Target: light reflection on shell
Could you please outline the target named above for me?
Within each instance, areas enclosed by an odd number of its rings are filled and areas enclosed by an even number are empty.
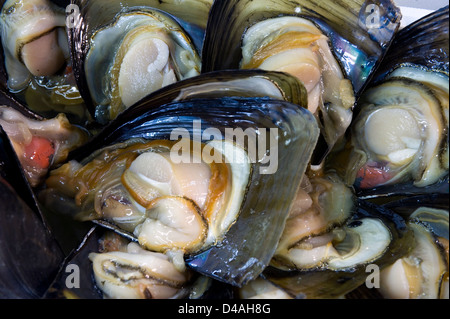
[[[14,287],[9,269],[0,269],[0,279],[10,290],[0,290],[3,297],[86,298],[389,298],[448,298],[448,202],[439,197],[448,190],[448,6],[398,32],[401,13],[391,0],[374,1],[380,14],[380,25],[367,24],[370,6],[364,1],[302,1],[301,8],[296,1],[203,0],[181,3],[177,0],[158,1],[130,0],[112,3],[105,0],[72,0],[81,10],[81,18],[75,28],[66,29],[71,59],[65,62],[64,77],[77,84],[80,91],[56,89],[57,101],[64,95],[76,98],[55,112],[65,113],[92,136],[89,141],[69,154],[70,163],[58,163],[60,171],[69,170],[75,174],[100,148],[138,138],[148,140],[168,140],[173,129],[181,127],[195,137],[194,120],[202,120],[201,130],[212,128],[224,133],[227,128],[251,128],[259,137],[262,129],[277,129],[275,152],[269,141],[261,147],[261,160],[234,174],[232,185],[240,187],[236,217],[224,219],[222,225],[198,214],[206,204],[188,192],[169,193],[155,200],[145,187],[154,176],[141,170],[147,160],[160,161],[164,153],[140,157],[120,177],[136,198],[149,221],[136,230],[132,227],[120,230],[110,221],[82,222],[72,219],[80,210],[70,197],[42,184],[29,186],[6,131],[18,123],[4,123],[0,133],[0,171],[3,185],[12,184],[17,194],[2,192],[3,204],[19,196],[36,216],[23,225],[34,243],[45,232],[48,236],[35,246],[34,255],[45,256],[52,273],[30,279],[25,273],[33,274],[39,265],[18,267],[20,285]],[[197,51],[195,72],[188,72],[174,83],[169,64],[156,59],[154,65],[158,71],[168,70],[164,88],[140,96],[121,94],[122,105],[108,114],[108,101],[99,109],[86,74],[101,64],[91,61],[88,49],[96,47],[88,40],[113,21],[120,10],[129,13],[150,4],[155,11],[168,13],[192,39],[190,47]],[[307,42],[314,50],[329,51],[340,70],[329,99],[322,101],[319,113],[306,110],[313,96],[309,81],[276,71],[255,70],[266,62],[266,52],[287,36],[276,35],[261,48],[248,51],[255,60],[248,63],[249,70],[240,70],[242,41],[251,27],[275,17],[305,19],[318,30],[323,43]],[[397,125],[387,152],[382,142],[389,140],[388,128],[383,129],[384,139],[380,140],[379,124],[390,124],[383,118],[403,115],[403,110],[364,118],[367,105],[377,104],[380,96],[392,102],[395,91],[406,92],[408,98],[418,95],[435,106],[413,112],[434,114],[433,133],[409,134],[414,124],[403,122],[406,133]],[[351,147],[363,144],[374,153],[383,153],[383,168],[388,159],[397,165],[419,153],[416,161],[390,185],[380,185],[367,180],[354,182],[359,171],[354,162],[363,151],[348,152]],[[192,217],[208,227],[187,245],[174,247],[160,242],[145,245],[156,232],[141,234],[161,224]],[[10,65],[1,63],[1,103],[14,108],[25,116],[42,121],[50,115],[27,108],[27,101],[40,102],[40,89],[17,101],[13,88],[16,81],[6,72]],[[25,43],[19,51],[19,65],[29,67],[31,73],[22,78],[39,77],[36,83],[43,87],[55,84],[37,71],[36,64],[28,59],[31,46]],[[300,218],[321,219],[322,224],[305,238],[289,242],[295,236],[282,230],[295,231],[294,218]],[[122,189],[111,188],[101,194],[109,200],[97,204],[115,214],[120,205],[126,204]],[[382,271],[382,289],[375,292],[364,285],[367,265],[377,265]],[[68,268],[75,265],[81,269],[82,289],[68,288]],[[273,159],[273,151],[279,155],[275,174],[263,174],[265,161]],[[163,35],[152,41],[157,52],[166,54]],[[30,211],[22,205],[14,208],[17,220],[30,215]],[[173,218],[159,218],[170,209],[186,212]],[[308,69],[317,59],[310,54],[303,59],[306,64],[297,67]],[[345,183],[328,190],[321,178]],[[118,73],[116,86],[136,78]],[[3,32],[3,57],[12,58]],[[123,50],[123,61],[133,63],[135,58]],[[7,259],[11,257],[0,239],[0,252]],[[429,70],[440,72],[437,81],[430,81]],[[375,157],[370,157],[371,168],[380,168]],[[341,112],[331,105],[335,101],[348,112]],[[370,137],[351,146],[346,141]],[[127,43],[133,44],[147,38],[138,36]],[[417,144],[428,145],[429,152],[422,152]],[[407,148],[394,148],[399,138]],[[320,68],[327,69],[333,65],[321,61]],[[392,285],[408,287],[405,291],[392,289]],[[43,41],[55,39],[51,33],[46,33]],[[85,102],[90,114],[80,107],[80,101]],[[331,86],[324,79],[322,93]],[[96,180],[98,185],[110,183],[106,180]],[[411,273],[422,281],[413,283]],[[1,215],[10,216],[2,205]],[[105,69],[90,78],[100,78]],[[128,218],[143,221],[132,213]],[[300,32],[291,25],[289,33]],[[53,1],[64,6],[70,1]],[[14,234],[12,227],[2,234]],[[164,187],[152,180],[151,186]],[[62,251],[48,248],[60,245]],[[103,172],[101,166],[91,174]],[[65,180],[53,180],[55,186]],[[201,169],[192,174],[203,175]],[[290,45],[299,39],[289,39]],[[375,172],[367,169],[367,176]]]

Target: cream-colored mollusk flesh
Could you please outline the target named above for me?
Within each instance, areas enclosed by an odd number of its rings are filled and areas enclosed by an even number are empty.
[[[115,251],[104,253],[90,253],[89,258],[93,264],[94,277],[98,286],[103,292],[106,298],[121,299],[164,299],[173,297],[183,286],[188,278],[187,273],[178,269],[167,255],[148,251],[141,248],[135,243],[130,243],[127,248],[127,251]]]
[[[292,299],[294,298],[287,293],[270,282],[260,277],[259,277],[251,281],[239,289],[239,296],[243,299]]]
[[[277,250],[276,255],[285,256],[289,255],[292,248],[301,243],[302,247],[311,247],[326,244],[340,234],[336,234],[331,233],[321,237],[319,235],[323,234],[329,232],[331,227],[344,224],[346,220],[350,217],[353,210],[353,194],[350,188],[344,185],[340,180],[334,179],[330,176],[328,178],[318,177],[310,177],[304,175],[302,183],[292,204],[287,222],[279,243]],[[314,238],[318,235],[319,240],[314,239],[307,242],[309,238]]]
[[[358,221],[359,225],[356,227],[349,227],[345,226],[334,230],[325,234],[305,239],[289,249],[285,256],[297,269],[312,269],[320,267],[337,270],[348,269],[360,265],[367,264],[377,259],[386,252],[392,239],[392,235],[383,223],[379,219],[366,218]]]
[[[204,162],[201,153],[191,150],[182,154],[173,150],[178,144],[170,141],[152,141],[144,144],[138,143],[103,150],[85,165],[72,161],[53,171],[47,181],[47,186],[74,198],[81,211],[78,217],[83,220],[104,219],[133,234],[142,246],[149,250],[161,252],[172,250],[192,253],[205,246],[214,244],[221,239],[237,218],[246,190],[250,174],[250,163],[245,150],[231,142],[214,141],[207,144],[198,144],[201,150],[208,147],[219,155],[220,162]],[[229,160],[237,157],[244,160],[238,163]]]
[[[448,173],[448,140],[446,132],[448,128],[448,76],[434,72],[411,67],[403,67],[396,70],[387,81],[366,91],[362,98],[362,110],[355,122],[353,137],[360,148],[364,151],[366,164],[360,169],[362,173],[368,166],[376,167],[384,172],[384,180],[380,181],[379,185],[402,182],[408,179],[413,181],[415,186],[422,187],[435,183]]]
[[[150,201],[147,207],[146,220],[141,224],[137,226],[134,232],[141,243],[150,250],[164,250],[178,248],[188,251],[196,250],[202,245],[215,243],[230,226],[237,216],[249,176],[249,169],[248,162],[243,164],[211,165],[201,160],[200,156],[190,155],[184,157],[172,158],[171,153],[144,153],[135,160],[124,174],[123,182],[126,175],[135,174],[141,181],[133,185],[126,185],[132,194],[138,189],[154,189],[158,194],[157,198]],[[244,154],[245,151],[234,146],[232,151]],[[148,163],[153,163],[151,170],[148,169]],[[222,171],[225,167],[228,172]],[[219,148],[214,148],[223,152]]]
[[[54,118],[42,120],[31,119],[25,116],[16,110],[9,107],[0,105],[0,125],[8,136],[30,184],[34,187],[41,183],[50,168],[65,161],[70,151],[80,146],[88,140],[88,133],[80,128],[70,124],[66,116],[62,112]]]
[[[396,299],[436,299],[449,294],[439,290],[444,289],[448,289],[448,277],[447,280],[447,287],[443,282],[444,276],[448,276],[448,270],[441,252],[438,247],[432,234],[423,225],[411,223],[408,225],[413,229],[415,237],[415,242],[414,249],[406,256],[398,260],[392,265],[382,271],[380,281],[380,291],[385,298]]]
[[[137,102],[151,92],[155,91],[160,88],[178,81],[173,68],[170,62],[170,49],[169,44],[171,40],[162,33],[160,38],[143,33],[131,41],[135,42],[128,45],[128,49],[121,63],[118,82],[120,96],[124,105],[128,107]]]
[[[135,11],[122,13],[116,17],[112,23],[95,31],[90,39],[90,47],[85,59],[85,68],[86,80],[93,100],[96,105],[109,110],[108,118],[112,119],[125,109],[136,103],[149,94],[172,83],[200,74],[201,60],[190,38],[178,24],[175,20],[160,12],[143,9]]]
[[[340,67],[330,50],[327,37],[311,22],[303,18],[286,16],[262,21],[250,27],[246,32],[243,39],[242,52],[243,56],[240,67],[246,69],[258,68],[268,70],[286,72],[298,78],[304,85],[308,93],[308,109],[314,114],[321,105],[330,102],[345,109],[352,109],[354,102],[352,85],[344,77]]]
[[[211,169],[205,162],[194,162],[194,158],[190,156],[185,156],[184,161],[175,164],[172,160],[169,152],[165,153],[146,152],[138,156],[124,173],[122,181],[125,183],[126,187],[137,193],[147,185],[146,189],[154,189],[156,194],[166,196],[170,195],[175,196],[184,196],[194,201],[202,210],[205,204],[211,177]],[[135,196],[144,200],[141,204],[148,205],[153,198],[151,196],[145,200],[145,195],[136,194]],[[133,181],[133,174],[137,179]],[[137,185],[140,181],[143,185]]]
[[[288,219],[272,262],[273,266],[284,269],[295,269],[308,270],[321,268],[337,270],[342,270],[370,263],[381,257],[387,250],[392,240],[392,233],[383,222],[376,218],[364,218],[356,220],[350,220],[354,210],[354,199],[352,190],[333,174],[323,177],[305,175],[300,188],[292,205]]]
[[[5,2],[1,14],[1,24],[2,40],[5,53],[5,64],[8,75],[8,84],[11,89],[17,91],[25,88],[31,76],[49,76],[53,75],[63,67],[69,57],[68,45],[65,32],[65,14],[63,9],[57,7],[49,1],[43,0],[10,0]]]
[[[211,177],[211,168],[205,163],[193,163],[193,158],[189,157],[183,162],[175,164],[170,157],[170,153],[160,153],[146,152],[137,157],[123,175],[122,179],[126,187],[137,201],[144,206],[146,210],[145,221],[135,228],[134,233],[142,246],[154,251],[164,251],[168,249],[179,248],[187,250],[195,249],[202,245],[208,230],[201,214],[201,209],[204,209],[209,190]]]

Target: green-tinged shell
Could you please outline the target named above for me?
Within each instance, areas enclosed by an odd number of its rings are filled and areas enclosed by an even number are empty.
[[[155,0],[125,0],[121,1],[95,0],[72,0],[71,2],[79,7],[81,16],[82,14],[91,24],[84,27],[91,33],[98,26],[106,24],[119,12],[126,7],[132,7],[145,6],[155,8],[169,13],[174,16],[179,18],[191,24],[196,25],[204,29],[206,25],[209,13],[213,0],[165,0],[161,1]]]
[[[179,139],[180,135],[171,136],[175,130],[189,135],[194,142],[199,142],[221,144],[221,138],[230,139],[230,129],[236,134],[243,131],[252,141],[253,132],[261,134],[269,132],[264,143],[258,142],[258,157],[252,158],[251,145],[235,136],[237,145],[241,145],[251,159],[251,170],[244,187],[241,191],[245,192],[237,217],[225,230],[224,234],[216,238],[216,242],[205,246],[187,249],[187,265],[202,274],[238,286],[258,276],[267,265],[276,247],[289,211],[290,205],[318,138],[318,128],[315,119],[308,111],[288,102],[263,98],[217,98],[215,99],[191,99],[186,101],[174,102],[156,107],[149,102],[147,109],[141,107],[139,116],[128,112],[126,116],[117,119],[117,125],[108,126],[100,137],[94,138],[93,142],[79,150],[76,155],[80,161],[92,154],[92,147],[107,146],[112,150],[117,143],[131,141],[137,138],[148,140],[162,140]],[[83,164],[90,163],[87,159]]]
[[[347,167],[348,181],[355,180],[357,188],[370,188],[390,184],[412,181],[417,188],[427,186],[437,183],[448,174],[448,92],[430,87],[426,83],[407,79],[403,77],[394,77],[366,91],[362,97],[359,104],[360,111],[352,127],[352,140],[354,147],[352,159]],[[361,168],[369,171],[372,167],[384,173],[383,177],[378,180],[368,181],[366,176],[367,172],[361,172]],[[443,80],[448,82],[448,78],[444,76]]]
[[[398,8],[390,1],[380,1],[369,4],[362,1],[330,1],[318,3],[313,1],[304,1],[300,2],[283,0],[271,1],[235,1],[215,1],[212,7],[203,52],[204,59],[206,53],[211,54],[203,61],[203,72],[229,68],[238,68],[240,59],[241,37],[246,29],[258,21],[282,15],[287,15],[304,17],[314,22],[328,35],[337,55],[342,62],[348,74],[353,74],[355,91],[359,91],[376,64],[380,61],[385,51],[389,46],[393,35],[399,27],[401,15]],[[371,16],[373,9],[378,9],[379,24],[372,23]],[[351,51],[354,58],[350,61],[346,55]],[[356,61],[358,68],[353,66]],[[365,68],[361,72],[361,65]]]
[[[283,270],[273,267],[269,267],[264,271],[263,276],[295,298],[321,299],[340,298],[364,284],[373,285],[369,275],[375,271],[380,271],[411,250],[412,231],[407,228],[404,220],[393,212],[367,202],[359,201],[356,213],[348,222],[345,227],[356,230],[367,222],[371,224],[381,226],[380,231],[370,232],[369,236],[379,236],[384,237],[380,234],[386,232],[391,239],[386,243],[380,241],[368,243],[367,252],[380,246],[380,252],[373,255],[371,259],[343,267],[339,269],[332,270],[333,266],[328,268],[327,263],[318,269],[307,271]],[[346,256],[345,248],[341,255]]]

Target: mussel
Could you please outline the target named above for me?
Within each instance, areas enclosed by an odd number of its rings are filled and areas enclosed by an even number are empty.
[[[408,240],[412,235],[406,228],[402,219],[384,208],[360,201],[355,196],[352,189],[345,185],[341,179],[333,173],[309,170],[304,176],[297,197],[294,201],[284,230],[276,251],[269,266],[263,273],[258,285],[272,293],[285,294],[291,298],[337,298],[342,297],[358,288],[366,280],[365,269],[371,265],[376,265],[383,268],[390,264],[391,257],[396,255],[401,257],[409,251]]]
[[[55,118],[44,118],[31,110],[20,102],[7,92],[0,92],[0,125],[9,137],[20,161],[22,167],[32,187],[36,187],[42,182],[50,167],[55,167],[66,160],[69,152],[77,148],[83,144],[88,140],[89,134],[87,130],[78,126],[71,124],[64,113],[59,113]]]
[[[66,35],[64,30],[65,26],[65,14],[63,9],[56,6],[50,1],[37,0],[35,1],[22,1],[10,0],[3,3],[1,18],[3,48],[5,49],[5,65],[9,76],[8,81],[8,85],[12,90],[17,91],[24,89],[29,83],[31,76],[53,76],[64,64],[69,55]]]
[[[218,98],[214,99],[195,99],[167,104],[155,107],[148,101],[150,108],[132,121],[127,117],[116,120],[125,122],[110,135],[101,137],[105,146],[91,155],[93,143],[83,147],[75,159],[53,171],[47,181],[47,192],[57,191],[78,204],[85,219],[103,219],[116,226],[112,228],[139,243],[148,250],[165,253],[169,251],[185,259],[188,266],[200,273],[237,286],[259,275],[270,260],[281,234],[291,202],[318,138],[319,131],[314,117],[307,111],[294,104],[265,98]],[[237,136],[228,135],[243,132],[249,140],[248,144]],[[164,228],[171,229],[169,237],[156,235],[165,233]],[[270,156],[277,156],[277,163],[270,163]],[[275,184],[280,191],[273,194]],[[302,150],[301,158],[297,152],[298,148]],[[106,217],[105,211],[112,213]]]
[[[87,149],[94,148],[105,139],[117,139],[128,129],[127,122],[134,121],[143,113],[147,112],[152,108],[157,108],[165,104],[193,99],[204,98],[243,97],[249,98],[256,97],[262,98],[266,97],[285,101],[302,106],[307,106],[307,94],[303,85],[294,77],[284,73],[271,71],[255,70],[223,70],[225,71],[209,72],[188,79],[182,80],[149,94],[141,101],[128,108],[121,113],[120,120],[112,121],[103,129],[98,131],[93,139],[88,142]],[[75,149],[73,156],[77,157],[77,153],[82,152]],[[148,103],[151,99],[152,103]]]
[[[5,77],[2,89],[16,95],[20,101],[33,111],[43,116],[53,116],[61,112],[66,113],[70,120],[82,124],[88,123],[90,119],[87,113],[84,102],[80,95],[73,75],[68,42],[67,38],[65,9],[48,0],[34,0],[30,1],[14,0],[2,1],[1,16],[0,20],[2,44],[0,69]]]
[[[343,225],[352,216],[355,199],[352,189],[348,187],[335,175],[324,175],[308,170],[302,179],[302,183],[293,202],[287,222],[271,264],[280,266],[287,265],[300,269],[314,269],[336,257],[332,242],[337,242],[344,233],[333,229]]]
[[[298,265],[285,263],[272,264],[263,272],[262,276],[286,292],[292,297],[313,299],[318,298],[340,298],[365,284],[372,269],[383,270],[397,260],[410,252],[413,238],[412,232],[401,217],[392,211],[380,206],[359,199],[352,211],[352,216],[341,226],[337,227],[321,236],[312,237],[306,240],[305,245],[298,247],[314,258],[315,250],[319,250],[317,254],[318,257],[314,264]],[[327,247],[324,251],[320,251],[320,242]],[[318,246],[314,247],[314,239],[317,239]],[[309,256],[305,255],[302,261],[307,261]]]
[[[326,143],[325,150],[316,151],[313,162],[320,163],[329,151],[342,137],[350,124],[355,100],[379,63],[399,26],[400,14],[394,4],[388,1],[382,1],[369,5],[377,8],[379,24],[375,25],[370,23],[370,9],[368,4],[362,1],[353,2],[337,1],[318,4],[314,1],[304,1],[300,3],[293,1],[250,1],[246,0],[224,1],[214,1],[211,10],[203,48],[202,72],[209,72],[215,70],[246,68],[259,68],[286,72],[296,76],[302,81],[308,92],[308,109],[316,115],[321,126],[322,135]]]
[[[89,135],[85,130],[73,125],[69,123],[65,114],[61,113],[56,117],[52,119],[32,119],[23,115],[19,112],[7,106],[0,106],[0,124],[9,136],[23,168],[32,187],[36,187],[42,182],[50,168],[62,163],[66,160],[69,152],[80,146],[87,141]]]
[[[233,291],[230,286],[225,284],[197,274],[180,263],[174,263],[171,254],[155,253],[142,249],[138,244],[102,227],[94,226],[89,231],[82,242],[65,261],[51,286],[43,298],[50,299],[97,299],[101,298],[140,299],[188,299],[233,298]],[[72,279],[72,270],[76,268],[80,270],[79,282]],[[155,268],[149,269],[149,259]],[[98,287],[102,287],[101,291]]]
[[[448,235],[449,227],[448,196],[440,194],[433,195],[421,195],[388,203],[385,206],[401,213],[407,220],[407,224],[414,234],[414,239],[411,243],[412,249],[410,253],[396,261],[381,272],[380,283],[380,293],[384,298],[405,299],[449,299],[448,272]]]
[[[195,0],[10,0],[2,2],[1,18],[0,85],[0,214],[4,220],[0,237],[0,296],[8,298],[184,298],[188,299],[223,298],[448,298],[448,6],[399,31],[401,14],[393,1]],[[27,180],[26,173],[40,175]]]
[[[192,1],[193,5],[203,9],[193,14],[181,13],[175,4],[159,4],[141,1],[129,1],[124,3],[125,6],[115,4],[111,6],[103,1],[74,1],[81,9],[76,25],[70,30],[70,43],[77,82],[92,114],[96,120],[104,124],[115,118],[121,112],[147,95],[167,85],[199,74],[201,67],[200,55],[192,34],[197,28],[185,30],[183,26],[189,27],[193,16],[199,18],[197,24],[202,24],[200,16],[205,15],[204,20],[209,10],[208,1]],[[173,10],[179,15],[172,14]]]
[[[399,32],[386,56],[387,66],[382,66],[368,89],[364,91],[357,105],[357,115],[352,124],[348,144],[337,151],[338,157],[329,156],[330,166],[335,168],[349,185],[353,185],[365,196],[376,194],[427,192],[430,187],[439,191],[448,192],[448,104],[449,88],[448,65],[448,40],[436,38],[435,34],[448,34],[448,6],[427,16]],[[391,59],[399,56],[403,51],[404,55],[394,66]],[[416,50],[412,50],[411,35],[413,35]]]
[[[0,127],[0,216],[2,220],[0,236],[0,255],[1,259],[0,266],[0,298],[5,299],[22,299],[41,298],[52,282],[65,256],[58,242],[50,231],[33,193],[20,167],[18,160],[6,134]]]
[[[89,257],[93,264],[93,269],[95,278],[97,285],[103,292],[105,296],[109,298],[136,299],[166,299],[174,296],[183,286],[189,279],[189,273],[186,269],[180,270],[172,263],[167,255],[162,254],[145,250],[137,244],[132,242],[128,244],[125,251],[114,251],[99,253],[91,253]]]

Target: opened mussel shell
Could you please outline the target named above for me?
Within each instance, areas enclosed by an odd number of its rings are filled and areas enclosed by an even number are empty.
[[[118,208],[122,205],[131,214],[120,224],[123,234],[127,231],[149,250],[174,251],[185,255],[187,265],[200,273],[237,286],[259,275],[269,262],[274,252],[286,220],[291,201],[308,163],[319,133],[316,121],[310,113],[297,105],[282,101],[263,98],[217,98],[213,99],[195,99],[167,104],[157,107],[150,105],[140,116],[117,118],[121,125],[109,126],[105,130],[113,129],[92,141],[97,141],[79,149],[76,154],[77,158],[53,172],[47,181],[48,191],[54,190],[64,193],[70,202],[75,198],[81,205],[79,209],[88,208],[81,216],[101,219],[103,209]],[[169,246],[149,238],[147,230],[164,223],[172,227],[183,227],[183,214],[192,214],[198,222],[198,235],[189,240],[189,246],[177,244],[172,240],[168,240]],[[217,193],[222,187],[213,187],[212,192],[207,192],[206,202],[195,195],[198,190],[176,192],[154,174],[163,173],[163,167],[169,167],[174,173],[173,180],[194,178],[198,189],[211,183],[225,186],[223,194]],[[200,159],[189,174],[182,171],[183,165],[188,169],[191,164],[176,164],[172,158],[181,151],[189,151],[191,160]],[[126,195],[129,190],[119,185],[148,185],[142,189],[133,187],[134,196],[130,197]],[[94,181],[107,171],[117,172],[110,177],[99,184]],[[105,221],[118,225],[120,215],[113,215]],[[70,187],[78,182],[84,187],[81,193]],[[205,184],[199,180],[204,176],[212,176],[211,181]],[[205,161],[205,154],[214,155],[215,162]],[[226,208],[225,215],[216,214],[207,207],[221,211]],[[239,138],[239,132],[251,141],[247,146],[244,140]],[[124,165],[112,160],[121,155]],[[152,189],[161,195],[152,200]],[[101,192],[95,193],[98,187],[103,188]],[[217,164],[218,158],[226,161]],[[91,150],[95,144],[99,150]],[[113,199],[120,200],[114,206]],[[99,204],[88,204],[99,200]],[[83,173],[87,180],[83,183]],[[109,202],[102,202],[102,197]]]
[[[43,116],[52,117],[59,113],[65,113],[71,121],[84,125],[90,122],[90,118],[76,85],[72,70],[67,35],[65,9],[49,0],[32,0],[28,1],[16,0],[1,1],[2,8],[0,21],[2,42],[0,56],[1,60],[0,69],[2,74],[1,89],[15,95],[26,107]]]
[[[230,299],[234,296],[231,287],[220,282],[214,281],[207,277],[201,276],[190,270],[175,264],[169,255],[157,254],[144,250],[135,243],[121,236],[102,227],[94,226],[86,235],[82,243],[72,253],[60,268],[59,272],[51,286],[47,291],[44,298],[49,299],[99,299],[103,298],[138,299]],[[153,270],[148,268],[148,260],[155,266]],[[169,277],[173,277],[170,272],[178,277],[178,283]]]
[[[27,85],[32,75],[37,76],[50,76],[54,74],[63,66],[64,62],[68,57],[68,47],[58,42],[64,39],[65,35],[65,15],[63,9],[56,6],[50,1],[37,0],[35,1],[23,1],[9,0],[2,3],[1,25],[2,29],[2,41],[6,61],[5,62],[6,70],[8,74],[8,85],[12,90],[17,91],[21,90]],[[43,52],[43,56],[39,55]]]
[[[317,116],[321,127],[322,135],[326,143],[314,156],[314,162],[321,163],[326,154],[344,134],[352,119],[352,112],[355,100],[379,63],[391,41],[393,35],[399,26],[400,12],[390,1],[381,1],[369,5],[361,0],[350,4],[345,1],[327,1],[320,4],[310,1],[299,3],[280,0],[276,1],[260,1],[236,0],[234,1],[215,1],[212,7],[202,53],[202,73],[217,70],[245,68],[258,68],[286,72],[296,76],[302,81],[308,92],[308,109]],[[368,22],[374,8],[379,22],[376,26]]]
[[[391,202],[385,205],[405,217],[408,227],[414,232],[414,239],[411,243],[412,250],[408,254],[397,260],[381,272],[380,281],[380,292],[384,298],[397,299],[449,299],[448,269],[449,225],[448,196],[441,194],[424,195],[415,196]]]
[[[354,212],[355,198],[352,189],[348,187],[334,174],[326,174],[308,169],[302,179],[302,183],[292,204],[287,222],[271,264],[281,268],[311,269],[318,268],[330,259],[336,257],[332,254],[334,249],[332,243],[338,241],[344,232],[335,231],[336,228],[344,225]]]
[[[21,169],[17,157],[7,136],[0,126],[0,216],[2,221],[0,235],[0,255],[1,259],[0,268],[0,295],[2,299],[15,299],[20,298],[24,299],[41,298],[50,285],[65,257],[59,244],[50,232],[46,221],[38,205],[35,197]]]
[[[65,114],[61,113],[53,118],[44,118],[32,111],[7,92],[0,92],[0,125],[9,137],[15,151],[28,180],[32,187],[38,186],[45,178],[49,168],[54,168],[66,160],[69,152],[84,144],[88,140],[89,134],[85,129],[70,123]]]
[[[449,72],[449,46],[448,29],[449,6],[447,5],[410,24],[396,33],[392,42],[391,46],[382,62],[373,77],[374,82],[383,80],[386,75],[403,63],[407,63],[424,66],[428,69],[440,71]]]
[[[369,197],[384,195],[396,195],[433,192],[448,192],[448,129],[449,125],[448,118],[449,81],[448,72],[448,38],[438,38],[435,34],[448,34],[448,6],[433,13],[399,32],[386,56],[386,66],[380,65],[380,71],[383,77],[377,77],[362,94],[357,106],[357,114],[349,131],[349,141],[343,148],[335,150],[338,155],[329,157],[330,167],[337,170],[349,185],[354,185],[360,196]],[[414,34],[415,46],[410,40]],[[405,56],[399,57],[405,49]]]
[[[201,9],[192,14],[192,6],[187,10],[180,10],[183,6],[158,2],[130,1],[111,5],[105,1],[75,1],[81,10],[74,27],[70,31],[69,37],[76,80],[82,95],[95,119],[102,124],[107,123],[128,107],[152,92],[177,81],[200,74],[201,63],[198,45],[198,41],[194,42],[194,36],[202,40],[202,20],[206,21],[206,17],[209,10],[209,1],[191,1],[192,5]],[[192,21],[195,17],[199,19],[194,26]]]
[[[411,249],[410,244],[413,237],[411,230],[407,228],[404,220],[398,215],[382,207],[363,201],[358,200],[354,215],[347,221],[345,225],[338,228],[346,234],[335,242],[336,255],[315,269],[308,270],[282,269],[276,266],[269,266],[264,272],[262,276],[295,298],[323,299],[336,298],[342,297],[366,283],[370,273],[375,270],[379,271],[390,265],[397,259],[407,254]]]
[[[101,143],[104,139],[118,139],[123,132],[121,127],[125,125],[129,121],[133,121],[142,114],[149,111],[170,103],[193,99],[202,98],[242,97],[247,98],[256,97],[278,99],[302,106],[307,105],[306,94],[304,86],[294,77],[284,73],[280,72],[257,70],[225,70],[221,71],[204,73],[194,77],[176,82],[150,94],[121,113],[120,120],[110,122],[105,129],[99,131],[94,138],[87,143],[92,145],[85,148],[95,148],[95,144]],[[77,157],[77,153],[82,151],[75,150],[73,156]],[[149,103],[150,99],[153,103]]]

